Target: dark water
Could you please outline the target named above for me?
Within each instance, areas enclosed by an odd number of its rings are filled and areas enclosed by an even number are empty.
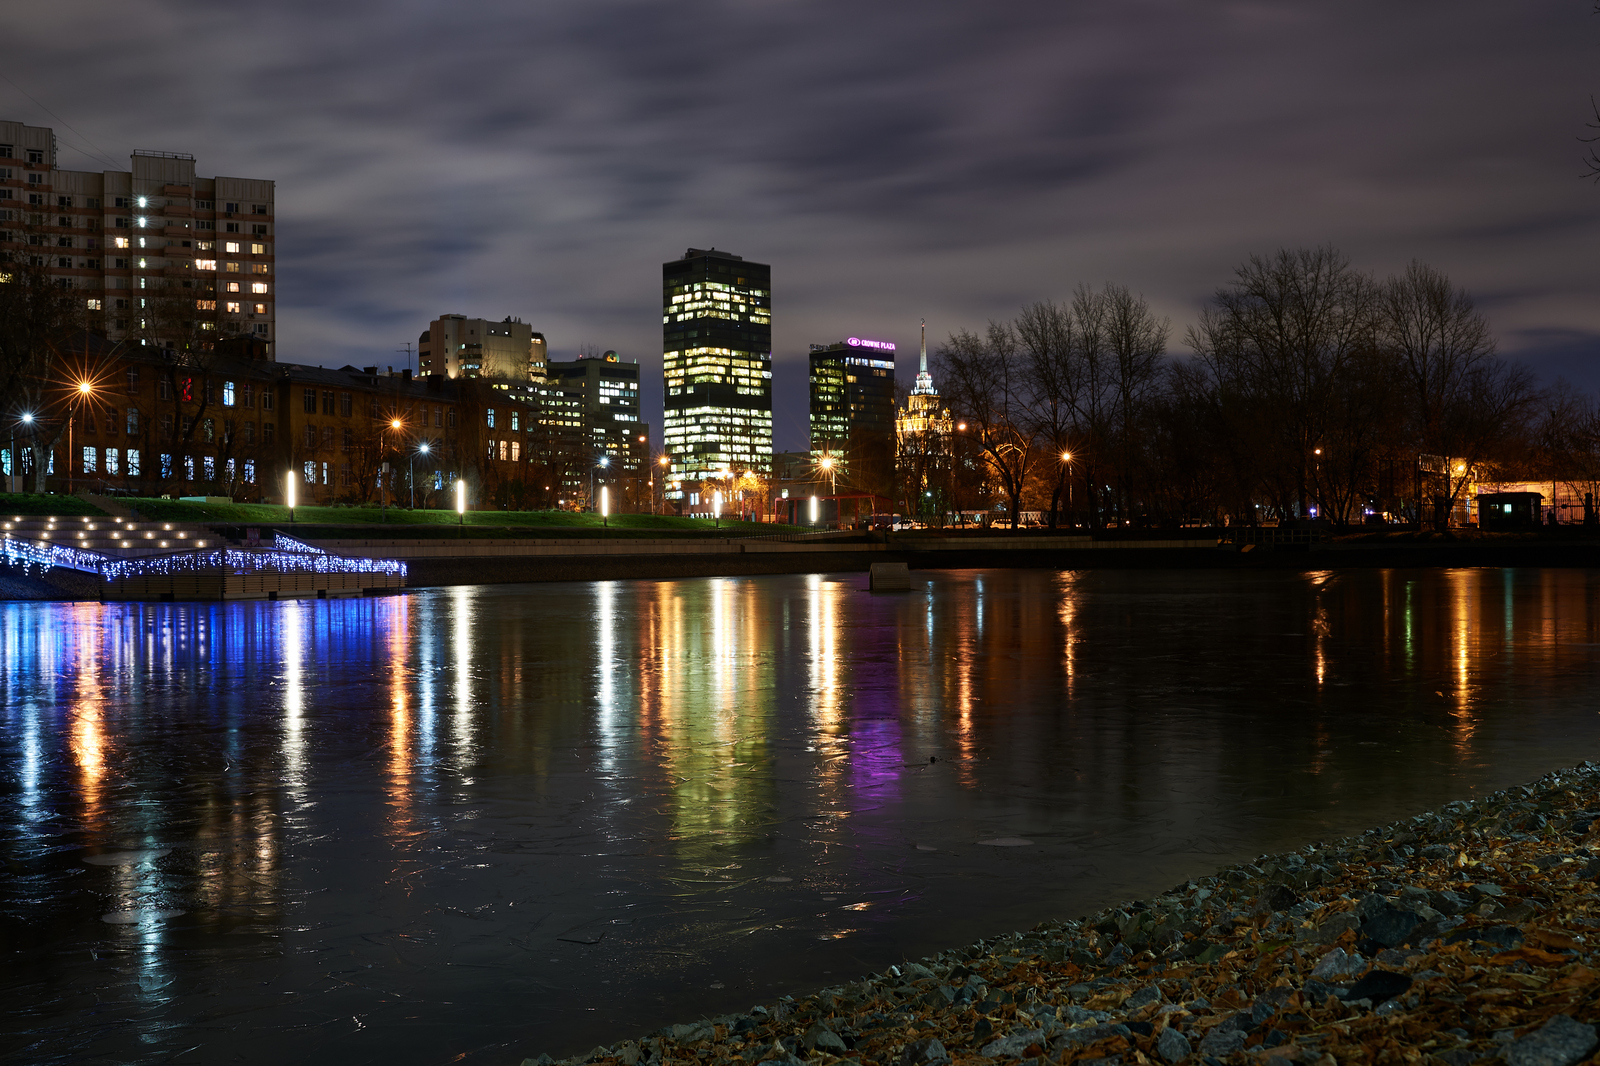
[[[1342,573],[970,572],[918,576],[911,595],[868,595],[861,575],[456,588],[378,600],[212,605],[0,604],[0,841],[0,1056],[26,1063],[512,1063],[545,1049],[560,1054],[842,979],[898,959],[1154,891],[1244,857],[1344,833],[1596,755],[1600,571],[1471,571]]]

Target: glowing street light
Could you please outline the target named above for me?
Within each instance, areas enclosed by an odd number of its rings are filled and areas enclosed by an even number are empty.
[[[608,526],[609,506],[608,488],[605,486],[601,486],[600,491],[600,509],[604,526]]]
[[[723,493],[719,490],[714,493],[713,502],[714,517],[715,519],[714,528],[720,528],[720,516],[722,511],[723,501]]]
[[[410,490],[410,509],[415,510],[415,489],[414,462],[417,454],[428,455],[430,451],[430,446],[428,442],[424,441],[418,444],[417,449],[410,458],[409,486]]]
[[[294,512],[296,504],[296,474],[292,471],[286,475],[286,501],[289,513],[289,522],[294,522]]]
[[[466,508],[466,488],[464,479],[458,479],[455,486],[456,504],[456,509],[458,513],[458,525],[464,526],[464,515]]]
[[[819,499],[815,494],[810,497],[810,523],[814,526],[818,523],[820,514]]]

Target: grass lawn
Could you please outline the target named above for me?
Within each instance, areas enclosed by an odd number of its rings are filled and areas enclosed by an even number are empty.
[[[56,494],[0,493],[0,514],[22,516],[46,515],[63,516],[102,516],[106,513],[76,496]]]
[[[299,506],[294,509],[295,524],[306,536],[389,537],[447,536],[464,524],[470,536],[517,535],[569,536],[654,535],[746,536],[807,531],[803,527],[723,520],[718,529],[712,521],[669,516],[634,514],[612,515],[607,524],[596,514],[559,511],[467,511],[462,521],[454,510],[409,510],[390,508],[386,515],[380,508]],[[163,499],[137,498],[123,501],[151,520],[282,526],[289,525],[288,507],[265,504],[204,504]]]

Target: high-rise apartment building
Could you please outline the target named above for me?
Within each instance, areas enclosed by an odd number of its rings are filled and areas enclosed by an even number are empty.
[[[439,374],[449,377],[477,377],[537,386],[544,384],[547,360],[547,348],[545,336],[517,318],[508,317],[501,321],[470,319],[463,315],[446,314],[433,321],[418,341],[418,367],[421,374]]]
[[[53,129],[0,120],[0,251],[48,272],[57,285],[83,300],[92,325],[103,327],[108,337],[160,348],[205,347],[219,337],[247,335],[261,342],[266,357],[275,360],[275,182],[262,179],[197,177],[195,156],[181,153],[134,151],[128,171],[89,172],[59,169]]]
[[[721,470],[768,472],[772,453],[772,395],[770,266],[754,263],[726,252],[690,248],[683,258],[663,264],[663,350],[665,397],[664,444],[670,463],[670,481],[696,479]]]

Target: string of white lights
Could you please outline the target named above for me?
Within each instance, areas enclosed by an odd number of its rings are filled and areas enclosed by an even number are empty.
[[[8,565],[22,567],[25,573],[36,566],[41,574],[56,566],[96,574],[107,580],[220,570],[238,575],[267,572],[287,574],[298,573],[337,574],[370,573],[405,577],[408,569],[403,561],[339,556],[280,535],[277,540],[286,540],[297,547],[286,551],[280,543],[270,550],[247,550],[230,548],[183,552],[133,559],[118,559],[96,552],[55,544],[24,540],[7,533],[0,541],[0,558]]]

